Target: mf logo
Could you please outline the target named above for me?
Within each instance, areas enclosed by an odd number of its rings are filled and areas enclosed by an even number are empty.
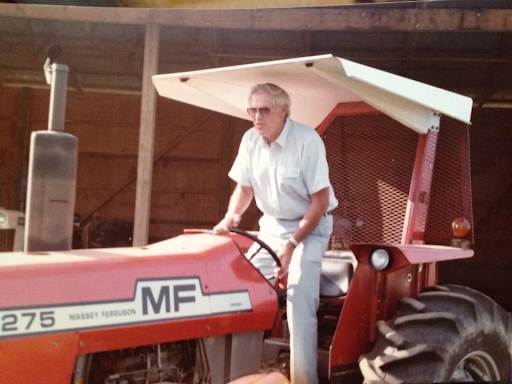
[[[172,281],[165,283],[153,284],[141,287],[142,309],[143,315],[154,314],[159,314],[162,310],[165,313],[179,313],[182,309],[182,304],[189,303],[196,303],[197,298],[197,285],[193,283],[174,283]]]

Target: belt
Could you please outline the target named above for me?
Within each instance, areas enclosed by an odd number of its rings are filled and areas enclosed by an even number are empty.
[[[275,219],[279,220],[288,221],[293,221],[300,220],[303,218],[301,217],[294,219],[277,218]],[[321,216],[328,216],[332,215],[332,211],[328,211],[326,212]]]

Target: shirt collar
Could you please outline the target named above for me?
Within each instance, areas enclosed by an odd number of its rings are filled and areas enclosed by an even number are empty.
[[[286,118],[284,127],[277,139],[274,141],[278,144],[284,149],[290,129],[291,129],[291,120],[288,118]]]

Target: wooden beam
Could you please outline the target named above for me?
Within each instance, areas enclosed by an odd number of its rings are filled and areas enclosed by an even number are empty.
[[[0,4],[0,16],[39,19],[124,24],[157,24],[162,25],[201,28],[284,30],[371,31],[389,32],[394,31],[412,31],[435,32],[445,31],[456,32],[512,32],[512,9],[400,9],[373,7],[369,5],[360,8],[330,7],[306,8],[210,10],[174,9],[83,7],[55,6],[24,4]]]
[[[221,159],[217,158],[199,157],[188,157],[168,155],[163,154],[165,155],[159,156],[158,160],[165,160],[174,162],[198,163],[203,164],[221,164]],[[84,158],[97,159],[101,159],[107,161],[111,159],[123,159],[132,160],[136,158],[137,154],[123,153],[119,153],[111,152],[113,153],[101,152],[83,152],[79,152],[80,157]],[[155,163],[158,161],[154,161],[154,165]]]
[[[140,88],[132,88],[120,87],[116,88],[94,87],[82,87],[80,92],[101,93],[110,94],[129,95],[133,95],[140,96],[141,92]],[[35,81],[25,81],[11,80],[5,81],[0,76],[0,85],[17,88],[27,87],[37,89],[43,89],[47,90],[51,88],[49,85],[42,81],[39,82]],[[78,90],[71,86],[68,86],[68,91],[74,91],[78,92]]]
[[[375,62],[380,63],[401,63],[407,61],[414,63],[460,63],[461,65],[456,68],[451,68],[450,71],[467,71],[467,68],[461,64],[467,63],[494,64],[512,65],[512,58],[493,58],[449,57],[414,57],[410,58],[402,57],[368,57],[353,55],[348,52],[342,56],[345,59],[355,61],[359,63],[371,63]],[[208,57],[216,57],[230,59],[235,59],[256,61],[275,60],[304,55],[300,52],[291,52],[287,54],[279,55],[238,54],[230,53],[221,54],[181,51],[180,56],[181,60],[170,57],[162,57],[159,63],[173,64],[177,63],[180,64],[197,63],[198,55],[204,54],[205,59]],[[139,79],[138,75],[134,73],[114,71],[105,72],[101,72],[89,70],[82,70],[79,75],[86,76],[114,76],[122,78]],[[4,70],[17,71],[21,70],[26,71],[39,71],[41,70],[33,65],[25,65],[21,63],[19,66],[9,65],[0,66]],[[76,58],[85,57],[92,57],[86,55],[78,54],[73,56]],[[67,52],[65,57],[71,57],[73,52]],[[35,83],[44,84],[42,78],[41,81]],[[408,68],[407,69],[414,70],[414,68]],[[203,63],[207,64],[206,59]]]
[[[338,5],[353,5],[359,3],[361,0],[281,0],[277,1],[271,0],[196,0],[192,1],[188,0],[122,0],[123,5],[127,7],[171,8],[217,9],[236,9],[259,8],[278,8],[301,7],[333,6]],[[389,0],[376,0],[376,2],[381,1],[391,1]],[[411,1],[409,0],[392,0],[395,1]]]
[[[141,111],[141,122],[139,140],[139,152],[137,178],[133,243],[134,246],[142,246],[147,245],[148,239],[152,182],[155,127],[156,105],[156,92],[152,83],[152,76],[158,73],[159,50],[160,36],[160,29],[159,25],[149,23],[146,27],[144,57],[143,79]]]
[[[194,226],[198,225],[210,227],[210,228],[217,224],[218,223],[213,221],[199,220],[179,220],[173,219],[175,220],[152,219],[150,224],[158,224],[177,225]]]
[[[189,29],[191,33],[182,43],[174,42],[168,42],[160,48],[161,62],[177,62],[182,63],[187,60],[196,63],[199,57],[204,59],[206,64],[208,58],[222,58],[246,60],[275,60],[297,56],[313,55],[319,53],[323,53],[327,50],[331,53],[350,60],[369,62],[377,61],[382,62],[401,62],[405,61],[420,62],[456,62],[499,63],[512,62],[512,59],[499,55],[482,57],[482,53],[477,50],[464,52],[433,52],[428,56],[412,56],[418,33],[412,31],[407,38],[403,55],[397,56],[401,49],[381,50],[371,57],[362,48],[340,50],[340,48],[333,45],[318,51],[311,45],[310,36],[313,32],[307,31],[296,31],[297,43],[290,46],[270,49],[260,49],[248,47],[223,47],[220,43],[218,51],[214,51],[208,43],[198,44],[196,36],[198,29]],[[142,53],[144,43],[138,39],[128,40],[124,39],[118,40],[96,37],[93,44],[91,39],[85,37],[59,41],[59,44],[70,57],[105,58],[123,63],[132,62],[135,54]],[[48,48],[50,35],[39,35],[33,37],[33,42],[38,56]],[[12,52],[8,40],[19,39],[20,35],[9,33],[0,37],[0,49],[4,46]],[[108,71],[109,76],[128,75],[120,69]],[[223,31],[220,41],[231,33],[236,35],[237,31]],[[125,56],[121,59],[117,56],[112,58],[110,53],[114,51]],[[31,66],[30,61],[23,61],[22,67],[27,68]],[[5,67],[1,68],[16,69],[20,66]],[[130,72],[130,76],[139,76]],[[87,74],[95,74],[93,71]]]

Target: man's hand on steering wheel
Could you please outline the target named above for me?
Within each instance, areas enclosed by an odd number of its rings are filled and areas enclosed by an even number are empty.
[[[281,259],[274,251],[271,247],[259,238],[244,230],[233,227],[228,227],[228,231],[235,233],[250,239],[257,243],[260,247],[252,256],[249,260],[251,260],[261,249],[265,249],[274,260],[276,267],[276,271],[277,283],[288,271],[288,267],[290,262],[291,256],[283,255],[284,259],[287,264],[285,269],[281,269],[283,265]],[[224,229],[223,225],[225,224],[224,219],[227,223],[226,217],[215,227],[213,233],[216,234],[225,234],[221,231]],[[277,273],[278,270],[283,272],[280,274]],[[280,253],[285,249],[284,247]],[[293,254],[293,249],[291,251]]]
[[[231,227],[237,227],[239,224],[241,220],[241,215],[235,214],[230,214],[228,213],[213,229],[213,234],[218,235],[224,235],[229,233]]]
[[[270,246],[263,241],[257,237],[246,231],[241,229],[231,227],[228,231],[241,235],[250,239],[257,243],[260,247],[252,256],[250,260],[262,249],[265,249],[270,255],[274,260],[275,264],[280,267],[281,267],[282,264],[280,259],[278,256]]]

